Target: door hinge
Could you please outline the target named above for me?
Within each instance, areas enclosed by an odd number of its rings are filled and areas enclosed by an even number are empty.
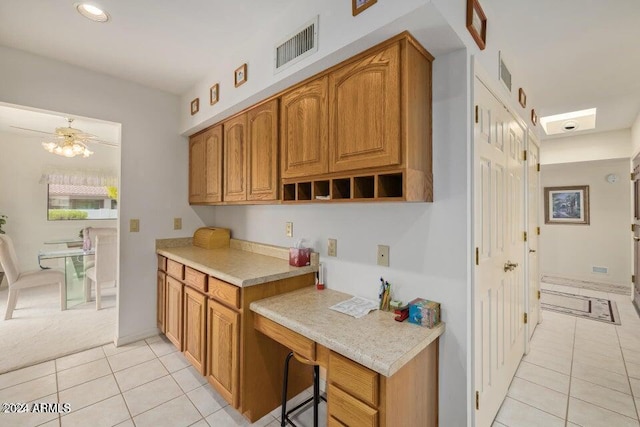
[[[524,313],[524,324],[527,324],[528,322],[528,317],[527,313]]]
[[[527,231],[523,232],[523,239],[526,243],[527,241],[527,232],[525,232]]]
[[[479,410],[479,391],[476,391],[475,400],[476,411],[477,410]]]
[[[632,275],[632,283],[635,283],[635,275]]]
[[[631,231],[634,232],[635,230],[635,224],[631,224]]]
[[[630,175],[631,182],[632,181],[634,180],[634,175],[636,175],[632,172]]]
[[[540,300],[541,298],[541,292],[539,289],[537,292],[537,299]]]
[[[523,150],[523,160],[526,161],[527,159],[527,151],[525,150]]]
[[[475,259],[476,265],[479,265],[479,249],[480,248],[476,247],[475,252]]]
[[[540,163],[537,163],[536,168],[538,173],[539,171],[540,173]]]
[[[540,227],[537,227],[537,235],[540,235],[541,234],[541,230]]]
[[[479,107],[477,104],[475,107],[475,123],[477,124],[479,121]]]

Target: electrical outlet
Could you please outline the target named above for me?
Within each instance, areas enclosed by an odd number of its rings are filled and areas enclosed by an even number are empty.
[[[377,265],[389,267],[389,255],[390,247],[386,245],[378,245]]]
[[[328,247],[327,251],[329,256],[337,257],[337,240],[335,239],[328,239]]]
[[[181,230],[182,228],[182,219],[180,218],[174,218],[174,222],[173,226],[174,230]]]
[[[289,237],[293,237],[293,223],[291,222],[287,222],[286,225],[286,236]]]
[[[139,219],[131,219],[130,222],[130,232],[139,232],[139,225],[140,227]]]

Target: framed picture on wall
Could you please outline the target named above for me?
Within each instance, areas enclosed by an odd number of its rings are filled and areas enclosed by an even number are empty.
[[[562,187],[544,187],[545,224],[566,224],[589,225],[589,186],[566,186]]]
[[[362,12],[377,2],[377,0],[352,0],[352,16],[355,16]]]
[[[234,75],[234,81],[235,87],[238,87],[243,84],[247,81],[247,64],[245,63],[235,70]]]
[[[190,112],[191,110],[191,115],[195,115],[199,110],[199,98],[195,98],[191,103],[191,105]]]
[[[481,50],[484,50],[486,46],[487,18],[478,0],[467,0],[466,27]]]
[[[219,84],[217,83],[210,87],[210,105],[213,105],[217,103],[219,99]]]

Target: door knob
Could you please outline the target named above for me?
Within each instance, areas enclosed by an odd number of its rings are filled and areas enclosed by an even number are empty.
[[[531,249],[529,249],[529,253],[535,253],[536,251],[537,250]]]
[[[504,265],[504,270],[505,272],[514,270],[518,265],[518,263],[512,263],[511,261],[507,261]]]
[[[635,236],[633,237],[635,241],[640,241],[640,237],[637,237]]]

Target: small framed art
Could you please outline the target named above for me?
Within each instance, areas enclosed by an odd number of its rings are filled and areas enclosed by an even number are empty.
[[[544,194],[545,218],[545,224],[569,224],[590,225],[589,210],[589,186],[564,186],[562,187],[544,187]]]
[[[484,50],[486,46],[486,41],[487,19],[481,6],[478,0],[467,0],[467,7],[466,26],[480,49],[480,50]]]
[[[247,65],[246,63],[241,66],[235,70],[234,75],[234,81],[235,87],[238,87],[243,84],[247,81]]]
[[[536,126],[538,122],[538,117],[535,111],[535,109],[532,109],[531,112],[531,121],[534,126]]]
[[[210,87],[210,105],[213,105],[217,103],[219,99],[219,84],[217,83]]]
[[[352,0],[352,15],[355,16],[362,12],[377,2],[377,0]]]
[[[191,100],[191,106],[190,111],[191,109],[191,115],[195,115],[199,110],[199,98],[195,98],[192,102]]]
[[[519,88],[518,97],[519,104],[523,107],[521,108],[526,108],[526,100],[527,102],[526,94],[523,89],[524,88]]]

